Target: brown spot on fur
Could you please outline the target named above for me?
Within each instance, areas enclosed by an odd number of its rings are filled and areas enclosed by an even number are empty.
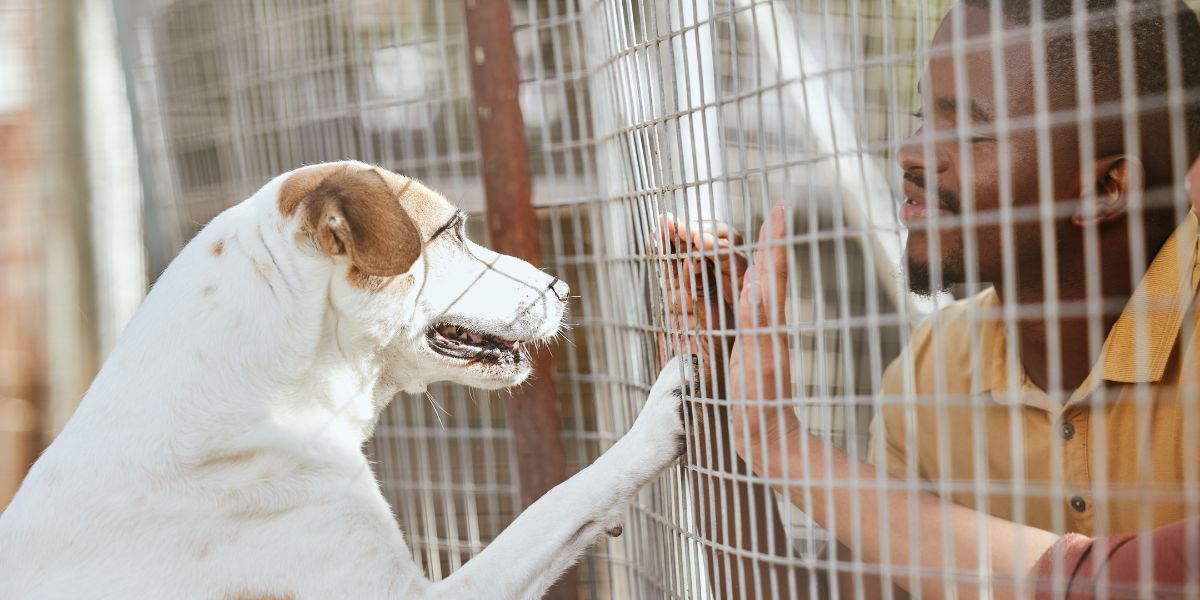
[[[375,170],[355,170],[341,169],[325,177],[312,192],[302,199],[302,229],[329,255],[346,254],[361,273],[368,276],[391,277],[406,272],[422,253],[422,238],[419,230],[381,175]]]
[[[213,285],[207,285],[202,291],[203,296],[208,296],[212,295],[215,291],[216,287]]]
[[[199,548],[196,554],[197,559],[203,559],[207,557],[210,551],[210,545],[205,541]]]
[[[439,194],[425,186],[418,180],[381,169],[378,171],[400,203],[427,237],[454,216],[456,209]]]
[[[375,292],[380,290],[386,286],[388,279],[374,276],[367,275],[360,270],[357,266],[352,265],[347,273],[347,280],[353,286],[366,291]]]
[[[302,201],[321,185],[325,178],[335,172],[347,169],[345,165],[335,163],[315,167],[300,169],[288,178],[281,187],[278,197],[278,206],[281,213],[286,217],[292,216],[300,205]]]
[[[220,257],[224,250],[224,240],[219,240],[212,246],[211,253],[216,257]]]

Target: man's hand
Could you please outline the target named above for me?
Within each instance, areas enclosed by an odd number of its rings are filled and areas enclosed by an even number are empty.
[[[721,300],[732,306],[735,297],[734,276],[741,277],[747,266],[745,256],[734,248],[742,243],[741,235],[726,223],[712,220],[702,222],[692,221],[685,223],[678,222],[670,212],[660,217],[660,228],[663,246],[668,252],[691,255],[680,259],[681,266],[685,265],[691,270],[683,276],[691,275],[694,279],[700,275],[700,267],[711,269],[720,281],[712,280],[707,284],[720,287]],[[698,285],[695,294],[696,298],[708,297],[717,292]],[[692,290],[679,290],[688,294],[692,294]],[[698,284],[706,283],[693,279]],[[681,300],[692,298],[681,296]]]
[[[735,326],[735,299],[748,263],[737,248],[742,242],[737,232],[722,222],[680,223],[670,214],[660,217],[661,251],[668,257],[666,310],[667,328],[659,337],[661,357],[684,352],[698,355],[702,385],[685,404],[688,473],[695,507],[695,529],[701,538],[713,542],[704,549],[710,584],[720,597],[770,597],[778,588],[808,590],[805,573],[780,561],[760,561],[757,556],[789,557],[787,532],[776,511],[774,496],[766,485],[750,481],[751,468],[735,454],[729,430],[731,421],[724,406],[723,366],[731,349],[732,337],[716,330]]]
[[[785,332],[785,305],[788,287],[787,257],[788,253],[786,206],[781,202],[774,206],[760,230],[759,247],[755,254],[754,266],[742,283],[738,305],[738,333],[730,360],[730,377],[727,397],[733,401],[731,413],[736,451],[758,472],[763,464],[763,453],[753,451],[765,444],[767,450],[779,447],[779,443],[784,437],[800,432],[800,422],[790,406],[783,402],[791,393],[790,355]]]
[[[679,223],[672,214],[668,213],[659,218],[660,243],[664,253],[668,254],[666,322],[669,329],[680,332],[678,336],[659,336],[660,357],[683,353],[700,356],[702,372],[713,375],[721,372],[727,350],[722,350],[719,338],[710,332],[716,328],[733,326],[734,282],[739,282],[746,268],[746,258],[735,248],[743,242],[738,232],[726,224],[716,221]],[[672,337],[682,342],[682,348],[670,347]],[[713,384],[709,389],[721,387]]]

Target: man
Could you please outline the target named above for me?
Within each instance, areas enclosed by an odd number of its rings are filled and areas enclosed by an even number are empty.
[[[1178,491],[1200,456],[1184,456],[1188,404],[1182,394],[1190,362],[1200,360],[1200,342],[1192,330],[1180,333],[1197,289],[1196,216],[1179,217],[1185,207],[1178,189],[1186,163],[1200,151],[1200,115],[1195,111],[1200,59],[1200,22],[1182,3],[1164,13],[1158,0],[1120,4],[1112,0],[1089,0],[1086,45],[1091,67],[1076,65],[1077,41],[1070,27],[1074,3],[1069,0],[1045,0],[1043,9],[1048,31],[1045,44],[1017,34],[994,55],[989,37],[993,16],[989,0],[965,0],[945,18],[933,45],[986,41],[983,45],[933,57],[923,80],[923,126],[899,152],[905,180],[902,216],[910,228],[905,258],[910,287],[925,294],[951,283],[991,282],[993,286],[942,311],[914,331],[908,347],[883,376],[885,403],[873,431],[872,456],[892,474],[946,482],[986,482],[985,490],[951,490],[953,501],[1043,529],[1087,534],[1129,531],[1179,520],[1189,513],[1181,498],[1141,497],[1136,491]],[[1030,27],[1036,1],[1002,0],[999,11],[1006,31]],[[1174,123],[1165,104],[1171,63],[1182,67],[1183,118]],[[1038,147],[1038,78],[1045,80],[1045,101],[1053,122]],[[1127,24],[1132,61],[1121,59],[1119,22]],[[1177,21],[1177,54],[1170,47],[1166,15]],[[1122,94],[1122,68],[1133,76],[1133,98]],[[1090,97],[1097,118],[1085,119],[1079,97]],[[1045,73],[1037,73],[1037,52],[1044,54]],[[1009,131],[994,127],[1007,119]]]
[[[1136,533],[1116,534],[1099,539],[1074,533],[1059,536],[1048,531],[983,514],[939,499],[929,492],[906,489],[893,480],[883,487],[838,485],[848,479],[883,481],[870,465],[859,464],[839,448],[828,446],[823,438],[808,433],[791,410],[758,410],[744,405],[733,409],[735,444],[747,448],[747,440],[764,440],[765,452],[746,453],[756,474],[773,482],[773,487],[797,504],[805,504],[814,520],[825,524],[837,507],[857,506],[854,516],[862,530],[888,535],[840,536],[860,560],[880,564],[886,555],[896,564],[920,567],[918,571],[900,570],[893,581],[906,590],[920,589],[924,598],[981,596],[981,584],[987,585],[995,598],[1033,591],[1037,598],[1094,598],[1102,587],[1110,598],[1189,597],[1187,586],[1200,570],[1200,555],[1190,541],[1200,536],[1200,515]],[[752,274],[742,288],[737,304],[741,329],[731,361],[745,365],[773,352],[783,360],[762,364],[755,378],[731,377],[733,383],[742,387],[747,398],[782,398],[790,387],[790,375],[786,345],[768,330],[784,325],[787,285],[763,285],[762,282],[787,283],[786,205],[779,203],[762,226]],[[949,554],[960,569],[974,570],[986,556],[987,582],[967,575],[948,585],[948,578],[923,576],[919,573],[944,569]],[[1193,216],[1200,214],[1200,158],[1186,175]],[[1151,568],[1143,568],[1143,558],[1149,556]]]
[[[1087,1],[1088,15],[1074,15],[1072,1],[964,0],[945,18],[934,39],[936,51],[921,81],[923,125],[901,151],[906,200],[901,211],[910,229],[906,255],[907,276],[914,291],[930,293],[952,283],[993,285],[941,311],[913,332],[908,347],[883,375],[882,405],[873,428],[872,457],[896,478],[932,480],[954,502],[1049,531],[1099,535],[1126,532],[1165,524],[1191,515],[1181,484],[1199,480],[1196,435],[1200,430],[1199,368],[1200,334],[1193,318],[1199,272],[1195,215],[1185,214],[1177,190],[1186,163],[1200,151],[1196,91],[1200,76],[1200,22],[1182,3]],[[776,339],[748,360],[732,353],[729,388],[732,399],[774,399],[737,392],[775,360]],[[761,464],[764,437],[787,438],[787,430],[771,430],[746,438],[739,434],[747,411],[733,410],[735,446],[751,466]],[[722,237],[688,234],[679,240],[720,246]],[[1077,39],[1072,26],[1072,17],[1083,16],[1089,33]],[[1174,100],[1169,94],[1169,66],[1179,67]],[[775,279],[758,285],[781,287],[785,272],[774,268]],[[1131,50],[1122,61],[1120,23]],[[1090,56],[1090,66],[1075,63],[1078,56]]]

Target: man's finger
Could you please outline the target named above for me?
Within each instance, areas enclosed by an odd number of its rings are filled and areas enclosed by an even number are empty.
[[[728,304],[734,302],[737,288],[734,287],[735,276],[740,278],[747,265],[746,258],[733,248],[734,241],[741,241],[735,229],[720,221],[689,221],[685,223],[674,222],[673,217],[670,224],[665,228],[680,245],[674,250],[691,258],[704,260],[717,266],[713,274],[719,276],[720,281],[705,282],[719,287],[721,299]],[[694,273],[701,274],[698,267]]]
[[[787,218],[786,205],[781,201],[774,205],[764,226],[767,230],[767,264],[763,266],[763,301],[766,306],[771,323],[777,325],[782,325],[784,321],[784,312],[788,283],[787,252]]]
[[[748,276],[743,278],[738,301],[738,324],[739,328],[752,326],[753,312],[752,302],[753,292],[751,288],[751,279],[753,278]]]
[[[731,227],[728,223],[721,221],[713,221],[713,231],[719,238],[724,239],[735,245],[742,245],[742,237],[737,229]]]
[[[757,291],[756,297],[751,299],[755,304],[755,317],[759,325],[768,325],[771,321],[771,294],[774,287],[772,262],[774,261],[773,250],[769,245],[774,218],[771,212],[760,228],[758,248],[755,253],[755,275]]]
[[[661,248],[663,253],[674,253],[679,237],[678,226],[675,218],[672,213],[668,212],[659,216],[659,228]]]
[[[747,263],[745,257],[735,250],[728,239],[721,238],[712,233],[702,233],[693,238],[705,251],[707,259],[715,265],[715,274],[720,277],[720,282],[716,284],[720,286],[722,298],[726,303],[733,303],[736,289],[734,286],[735,276],[740,279],[745,271]]]

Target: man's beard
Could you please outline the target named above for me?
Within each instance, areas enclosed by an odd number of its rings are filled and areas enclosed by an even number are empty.
[[[965,272],[961,255],[952,255],[944,257],[940,262],[941,266],[940,281],[934,282],[929,260],[914,260],[912,256],[906,253],[906,269],[910,291],[925,297],[932,297],[938,292],[948,292],[951,285],[965,282]]]
[[[938,292],[948,292],[950,285],[965,282],[965,270],[960,244],[956,244],[959,251],[947,253],[948,235],[942,235],[941,257],[922,256],[915,260],[907,247],[905,254],[905,268],[908,278],[909,287],[912,292],[925,297],[932,297]],[[961,215],[961,200],[956,192],[939,185],[934,192],[937,199],[937,209],[943,209],[955,216]],[[913,184],[927,196],[929,192],[926,186],[927,182],[922,172],[906,171],[903,176],[906,181]],[[930,266],[937,259],[941,267],[940,280],[934,283]],[[939,235],[937,231],[927,230],[920,234],[926,236],[925,248],[929,248],[928,238]]]

